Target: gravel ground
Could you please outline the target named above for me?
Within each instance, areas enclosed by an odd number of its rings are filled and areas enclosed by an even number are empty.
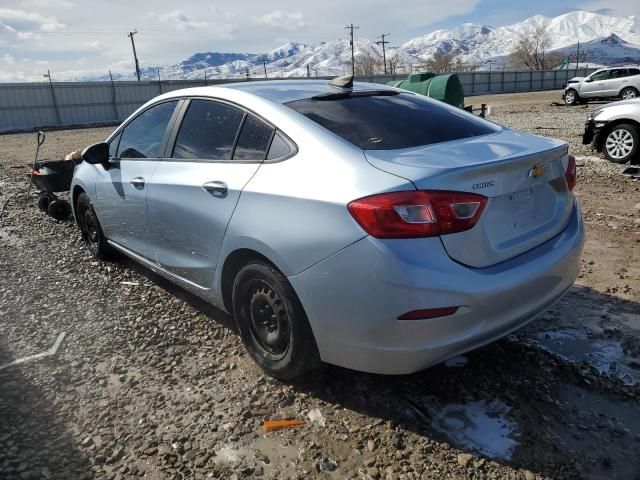
[[[416,375],[392,377],[369,375],[329,366],[292,385],[265,378],[247,357],[228,316],[127,260],[99,263],[86,253],[73,222],[58,222],[38,212],[34,198],[24,199],[26,163],[33,158],[34,134],[0,135],[0,477],[8,479],[71,478],[350,478],[419,479],[501,478],[516,479],[640,478],[640,182],[619,174],[620,168],[592,155],[579,141],[587,109],[549,106],[560,92],[471,98],[471,102],[495,105],[493,121],[534,133],[568,140],[578,158],[580,199],[588,231],[581,277],[566,297],[531,325],[512,336]],[[67,152],[104,138],[111,129],[89,129],[50,132],[40,158],[59,158]],[[261,429],[264,419],[304,419],[302,427],[265,434]],[[63,331],[66,335],[56,354],[3,369],[10,361],[50,350]]]

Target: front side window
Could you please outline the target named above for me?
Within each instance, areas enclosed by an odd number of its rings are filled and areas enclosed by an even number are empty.
[[[264,160],[274,132],[274,129],[251,114],[248,114],[243,124],[242,129],[233,156],[233,160]]]
[[[109,157],[112,158],[116,157],[121,135],[122,135],[122,132],[120,132],[114,137],[113,137],[109,143]]]
[[[178,159],[196,159],[227,160],[231,159],[233,148],[239,128],[244,117],[244,112],[230,105],[214,101],[195,99],[190,102],[177,136],[172,157]]]
[[[165,132],[177,104],[177,101],[171,101],[156,105],[146,110],[125,126],[121,134],[118,150],[118,156],[121,158],[159,158],[164,153],[160,151]]]
[[[607,79],[608,71],[604,70],[602,71],[596,72],[589,77],[592,81],[598,81]]]
[[[347,95],[329,99],[311,98],[290,102],[286,105],[363,150],[383,150],[409,148],[493,133],[497,130],[493,125],[464,112],[418,95],[406,93],[395,94]]]

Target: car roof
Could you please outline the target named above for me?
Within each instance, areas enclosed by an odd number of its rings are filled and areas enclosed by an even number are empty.
[[[222,89],[231,89],[261,97],[277,103],[285,103],[308,98],[318,95],[343,91],[340,87],[330,85],[328,80],[268,80],[264,81],[258,81],[238,82],[173,91],[170,96],[191,95],[205,95],[209,94],[213,96]],[[394,90],[393,88],[378,84],[359,82],[354,82],[352,91],[385,90]]]

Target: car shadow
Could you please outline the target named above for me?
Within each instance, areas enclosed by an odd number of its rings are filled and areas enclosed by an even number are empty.
[[[604,352],[590,352],[579,345],[578,354],[606,354],[611,344],[617,344],[632,357],[629,368],[635,370],[640,380],[640,304],[602,293],[586,287],[574,287],[561,301],[527,327],[506,338],[464,355],[465,364],[457,367],[441,364],[411,375],[391,376],[368,374],[334,366],[326,365],[291,384],[294,389],[328,404],[351,410],[371,419],[386,422],[392,427],[397,449],[412,449],[407,433],[417,434],[430,441],[445,442],[473,456],[468,466],[480,471],[487,463],[492,462],[556,478],[599,478],[636,479],[640,474],[640,465],[629,460],[640,455],[640,402],[640,386],[626,384],[619,378],[598,373],[599,365],[564,357],[566,352],[552,351],[541,340],[548,333],[583,329],[586,336],[604,348]],[[236,332],[233,318],[196,296],[131,260],[123,259],[118,262],[137,272],[168,293],[182,300],[210,319]],[[636,315],[636,324],[619,324],[623,314]],[[343,424],[341,433],[350,434]],[[365,444],[358,447],[366,452]]]
[[[117,260],[119,264],[147,278],[150,282],[159,287],[169,294],[183,301],[208,318],[224,327],[229,329],[237,333],[237,329],[234,320],[230,315],[203,299],[179,286],[126,256],[120,255]]]
[[[65,413],[59,411],[55,402],[59,372],[53,367],[49,378],[38,378],[33,372],[31,362],[4,368],[0,372],[0,478],[7,480],[44,479],[54,478],[58,479],[85,478],[91,470],[88,460],[77,448],[73,433],[66,428]],[[0,365],[5,365],[15,360],[4,340],[0,340]],[[46,362],[56,362],[53,357],[36,360],[41,363]]]

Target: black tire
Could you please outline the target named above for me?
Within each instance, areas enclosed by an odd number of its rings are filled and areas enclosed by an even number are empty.
[[[625,87],[620,93],[620,99],[625,100],[631,99],[634,98],[638,98],[639,95],[638,90],[632,87]]]
[[[109,245],[100,225],[98,218],[89,197],[86,193],[82,192],[78,197],[76,204],[76,214],[77,222],[81,232],[82,237],[90,253],[98,259],[103,260],[109,259],[113,257],[115,252]]]
[[[628,162],[635,163],[639,152],[640,136],[638,130],[634,125],[628,124],[618,124],[608,129],[602,141],[602,150],[609,161],[616,163],[623,164]]]
[[[70,218],[72,212],[70,204],[65,200],[54,199],[49,202],[48,207],[48,214],[55,219],[60,221],[67,220]]]
[[[564,96],[565,104],[569,106],[573,106],[579,104],[581,100],[579,96],[577,91],[573,89],[570,89],[565,92],[565,98]]]
[[[50,196],[46,194],[41,194],[38,198],[37,205],[39,210],[43,212],[48,213],[49,204],[50,204],[52,200],[51,196]]]
[[[254,361],[269,375],[282,380],[291,380],[304,374],[320,365],[320,359],[316,343],[306,315],[296,294],[287,279],[271,265],[261,261],[253,261],[242,268],[235,277],[233,288],[233,313],[243,344]]]

